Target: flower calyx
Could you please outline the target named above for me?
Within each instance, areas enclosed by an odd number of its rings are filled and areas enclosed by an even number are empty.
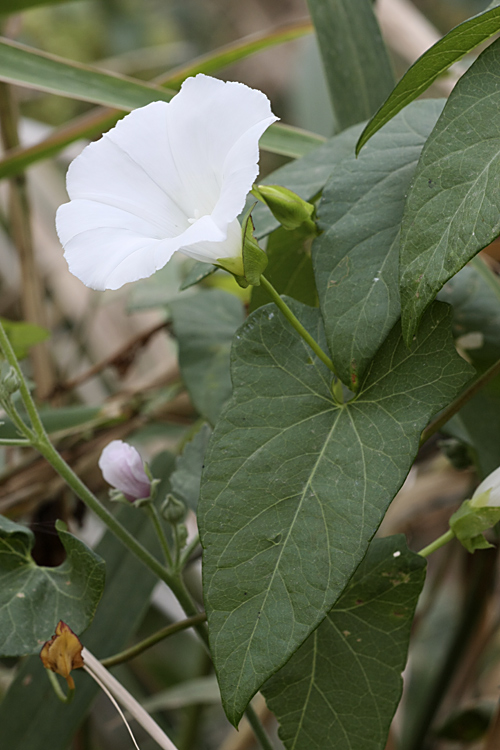
[[[487,477],[478,487],[470,500],[466,500],[462,505],[452,516],[450,520],[450,527],[462,544],[469,552],[473,552],[477,549],[485,549],[493,546],[484,537],[483,532],[492,527],[500,521],[500,466]]]
[[[251,192],[258,199],[268,206],[274,216],[286,230],[296,230],[300,228],[304,232],[306,236],[317,236],[318,230],[315,221],[315,206],[302,198],[292,191],[279,185],[254,185]]]
[[[67,624],[60,620],[56,627],[55,635],[43,645],[40,653],[40,657],[45,668],[62,676],[66,681],[71,692],[75,689],[74,681],[70,673],[74,669],[84,667],[84,661],[82,655],[82,650],[83,646],[77,636]]]
[[[238,284],[243,288],[250,286],[259,286],[261,276],[268,264],[268,259],[266,254],[260,247],[257,240],[254,235],[254,225],[251,213],[256,204],[255,202],[244,216],[242,224],[242,258],[241,273],[236,270],[229,268],[227,264],[223,265],[219,260],[220,265],[233,274]]]

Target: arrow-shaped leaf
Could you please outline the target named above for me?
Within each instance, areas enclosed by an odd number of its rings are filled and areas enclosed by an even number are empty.
[[[500,74],[500,40],[496,40],[478,59],[457,84],[423,150],[412,187],[408,196],[401,233],[400,265],[403,330],[407,342],[411,340],[423,312],[446,281],[456,273],[478,252],[500,234],[500,127],[498,117],[498,78]]]
[[[322,233],[313,244],[313,261],[317,287],[330,350],[339,377],[353,390],[357,390],[366,368],[377,350],[400,315],[399,286],[399,235],[405,200],[422,148],[443,107],[442,100],[429,100],[416,103],[386,126],[356,159],[354,152],[337,165],[324,191],[318,211]]]
[[[333,401],[330,389],[331,375],[271,304],[256,310],[237,333],[232,351],[233,397],[219,419],[207,452],[199,512],[200,531],[204,548],[204,588],[212,651],[227,715],[236,724],[254,692],[285,663],[330,610],[365,553],[387,507],[404,480],[416,455],[421,431],[434,413],[448,404],[474,372],[456,353],[449,330],[450,308],[438,303],[430,309],[410,352],[403,343],[399,324],[394,327],[369,368],[360,395],[341,407]],[[316,340],[325,341],[318,310],[289,301],[296,314]]]
[[[384,750],[391,721],[400,699],[403,685],[401,675],[406,662],[410,631],[415,609],[425,579],[425,560],[408,549],[404,536],[398,535],[374,541],[340,599],[321,624],[287,663],[263,688],[263,693],[281,725],[280,736],[287,749],[306,747],[311,750]]]

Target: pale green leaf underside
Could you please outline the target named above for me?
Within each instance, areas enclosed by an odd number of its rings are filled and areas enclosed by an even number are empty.
[[[400,315],[399,286],[399,234],[405,200],[422,148],[443,107],[443,100],[428,100],[416,103],[389,123],[371,142],[357,159],[353,153],[336,166],[326,186],[318,209],[319,225],[323,231],[313,244],[313,261],[318,292],[332,358],[339,376],[352,390],[356,390],[371,359]]]
[[[402,688],[401,674],[405,665],[414,611],[424,582],[425,560],[408,549],[403,535],[373,540],[364,559],[333,609],[283,668],[264,685],[262,692],[281,725],[279,733],[287,749],[330,750],[384,750],[391,721],[401,696]]]
[[[55,627],[61,618],[78,634],[87,628],[92,619],[103,590],[104,582],[104,562],[82,542],[60,527],[58,532],[67,554],[65,562],[57,568],[38,567],[31,558],[30,551],[33,545],[33,535],[31,531],[0,516],[0,656],[18,656],[37,652],[54,633]]]
[[[409,69],[380,108],[366,126],[357,145],[358,154],[365,143],[386,123],[402,109],[417,98],[441,75],[452,65],[473,49],[500,30],[500,13],[499,2],[490,4],[486,10],[462,23],[453,29],[423,54]]]
[[[449,402],[472,375],[472,369],[455,352],[449,331],[449,308],[437,303],[430,310],[410,353],[403,343],[397,324],[370,366],[360,397],[339,409],[330,396],[330,374],[271,305],[259,308],[236,334],[232,352],[233,397],[218,422],[207,453],[199,511],[200,530],[204,549],[204,588],[213,656],[227,715],[236,724],[251,697],[272,674],[283,665],[329,611],[359,563],[390,502],[405,479],[417,450],[421,431],[433,414]],[[290,301],[297,315],[315,338],[324,341],[319,311]]]
[[[406,340],[410,342],[423,312],[446,281],[456,273],[478,252],[500,234],[500,125],[498,117],[498,88],[500,76],[500,41],[496,41],[484,52],[457,84],[422,152],[412,188],[409,193],[402,225],[400,257],[401,297],[403,328]]]

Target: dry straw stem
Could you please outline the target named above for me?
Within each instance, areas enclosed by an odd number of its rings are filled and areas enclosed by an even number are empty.
[[[94,655],[83,647],[82,654],[87,671],[93,676],[95,675],[101,683],[103,683],[112,695],[149,734],[158,744],[164,750],[178,750],[174,744],[146,711],[126,689],[121,684],[100,662]]]

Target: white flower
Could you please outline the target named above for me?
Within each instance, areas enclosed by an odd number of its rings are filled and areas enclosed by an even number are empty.
[[[149,497],[151,492],[151,482],[144,469],[143,461],[135,448],[120,440],[114,440],[105,447],[101,454],[98,464],[106,481],[113,487],[121,491],[127,500],[133,501],[139,499]]]
[[[495,470],[484,479],[475,491],[471,500],[471,505],[475,507],[500,507],[500,467]]]
[[[71,201],[58,208],[56,223],[70,271],[90,287],[97,289],[117,289],[125,283],[147,277],[166,264],[176,250],[195,259],[210,263],[217,262],[242,275],[241,229],[236,217],[242,212],[247,195],[258,173],[258,141],[268,126],[277,120],[265,95],[240,83],[225,82],[201,74],[185,81],[180,91],[169,103],[155,102],[130,113],[98,141],[90,144],[71,164],[67,176],[67,189]]]

